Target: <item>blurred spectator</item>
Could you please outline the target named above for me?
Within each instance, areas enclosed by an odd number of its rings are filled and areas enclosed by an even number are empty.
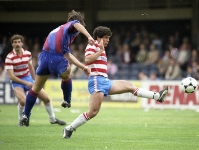
[[[5,49],[8,44],[8,40],[6,36],[3,36],[2,38],[2,42],[0,44],[0,56],[2,56]]]
[[[195,39],[194,37],[195,41],[196,48],[199,52],[199,27],[198,30],[196,32]]]
[[[118,68],[116,64],[110,59],[109,59],[107,63],[107,72],[110,79],[113,79],[115,75],[118,70]]]
[[[141,38],[139,33],[138,32],[134,40],[132,42],[131,40],[130,46],[135,56],[137,53],[138,53],[141,42]]]
[[[148,76],[143,72],[140,72],[138,75],[138,79],[141,80],[148,80]]]
[[[37,41],[35,44],[34,42],[33,48],[34,49],[30,50],[32,55],[32,63],[34,68],[36,69],[38,65],[38,56],[41,51],[41,48],[39,43]]]
[[[3,63],[0,63],[0,80],[1,82],[5,82],[6,80],[6,69],[4,67]]]
[[[170,53],[167,49],[164,53],[164,54],[162,58],[162,59],[159,60],[158,65],[159,71],[158,69],[158,74],[160,78],[164,78],[165,77],[165,73],[170,63],[170,58],[171,60]]]
[[[178,52],[179,53],[177,48],[173,46],[175,45],[171,44],[168,46],[168,48],[170,52],[171,57],[175,59],[177,59],[178,56]]]
[[[188,66],[192,66],[192,63],[196,61],[198,63],[199,63],[199,59],[198,52],[196,49],[193,49],[191,53],[191,56],[188,62]]]
[[[125,64],[129,64],[133,62],[134,62],[134,56],[130,49],[128,44],[124,43],[126,44],[123,44],[122,49],[123,50],[122,53],[122,62]]]
[[[182,75],[181,74],[181,70],[179,65],[176,61],[175,59],[171,59],[170,62],[170,63],[166,71],[165,78],[167,80],[177,80],[181,79]]]
[[[139,47],[139,50],[137,54],[135,60],[136,58],[136,62],[140,63],[144,63],[146,61],[147,55],[147,51],[146,47],[144,43],[141,43]]]
[[[179,47],[179,45],[178,40],[177,42],[174,36],[175,35],[170,35],[168,39],[169,40],[165,42],[165,49],[169,49],[169,45],[173,45],[173,47]]]
[[[192,67],[188,66],[187,69],[185,76],[186,77],[194,77],[194,73]]]
[[[151,72],[149,75],[149,80],[152,81],[159,81],[161,79],[158,78],[156,73],[155,72]]]
[[[194,76],[195,79],[198,80],[199,80],[199,63],[196,68],[196,72]]]
[[[191,52],[187,43],[185,41],[183,44],[182,42],[181,50],[180,48],[179,53],[177,59],[178,64],[179,62],[180,68],[184,71],[185,71],[187,67],[189,59],[190,59],[190,52]]]
[[[156,64],[158,62],[160,55],[159,50],[157,50],[154,44],[151,44],[149,48],[149,52],[147,53],[147,57],[145,63],[147,65]]]
[[[151,43],[155,45],[155,46],[159,51],[162,57],[162,41],[156,33],[153,38]]]
[[[116,54],[113,58],[112,56],[112,60],[116,60],[114,61],[118,63],[116,64],[122,64],[123,59],[122,61],[123,54],[123,50],[121,45],[119,46],[118,47],[116,53]]]

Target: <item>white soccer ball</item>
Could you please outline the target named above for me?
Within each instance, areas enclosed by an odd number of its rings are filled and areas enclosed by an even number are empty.
[[[186,77],[188,78],[185,78],[181,81],[180,86],[183,92],[188,93],[192,93],[196,91],[198,87],[198,83],[197,83],[196,79],[195,79],[191,77]]]

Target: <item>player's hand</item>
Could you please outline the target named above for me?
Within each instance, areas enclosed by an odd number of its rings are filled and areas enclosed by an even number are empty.
[[[103,42],[103,39],[101,39],[99,43],[99,47],[101,51],[104,51],[105,50]]]
[[[26,85],[30,88],[32,88],[33,84],[34,83],[29,82],[28,81]]]
[[[84,73],[88,76],[89,76],[91,71],[90,72],[90,67],[89,69],[86,65],[83,69]]]
[[[91,36],[89,37],[88,38],[88,44],[93,45],[94,45],[94,40]]]

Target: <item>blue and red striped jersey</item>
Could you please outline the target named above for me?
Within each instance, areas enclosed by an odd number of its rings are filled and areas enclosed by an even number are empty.
[[[78,34],[79,33],[74,26],[75,23],[81,23],[77,20],[72,20],[74,21],[67,22],[67,23],[60,26],[51,31],[47,37],[43,47],[43,50],[51,53],[56,53],[61,54],[70,53],[70,49],[69,47],[70,45],[74,40]]]

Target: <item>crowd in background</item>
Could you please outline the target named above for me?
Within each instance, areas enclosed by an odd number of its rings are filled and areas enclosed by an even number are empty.
[[[191,42],[191,38],[189,33],[180,33],[178,32],[172,33],[167,37],[153,33],[147,30],[147,26],[143,25],[139,27],[139,28],[133,24],[131,28],[123,27],[116,27],[112,29],[113,34],[110,40],[108,47],[106,48],[106,52],[108,59],[108,74],[111,79],[143,80],[180,80],[185,77],[191,76],[198,80],[199,80],[199,30],[194,39],[195,43]],[[24,49],[29,50],[32,54],[32,61],[36,70],[37,66],[38,54],[41,52],[45,37],[40,38],[36,37],[26,37],[26,35],[22,35],[25,36]],[[0,45],[0,81],[5,81],[9,79],[6,76],[6,72],[4,68],[4,64],[5,58],[12,49],[10,41],[10,37],[5,36],[1,36]],[[87,42],[85,36],[79,35],[70,47],[72,53],[76,58],[82,62],[84,62],[84,52]],[[82,71],[82,70],[71,64],[72,68],[71,75],[73,79],[85,79],[87,78]]]

